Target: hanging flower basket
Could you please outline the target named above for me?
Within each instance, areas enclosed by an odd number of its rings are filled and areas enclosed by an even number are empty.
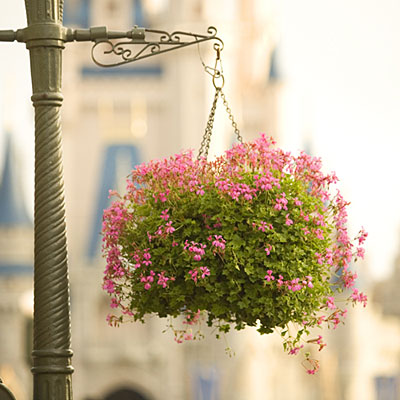
[[[337,181],[335,174],[323,175],[320,160],[304,153],[294,156],[275,147],[273,139],[262,136],[253,142],[236,145],[214,161],[194,160],[191,152],[184,152],[173,157],[136,166],[128,180],[127,194],[116,201],[104,212],[103,249],[107,262],[103,287],[111,296],[111,307],[120,310],[121,315],[108,315],[109,324],[116,325],[130,318],[142,321],[146,315],[155,314],[161,317],[184,315],[184,329],[174,329],[177,342],[195,338],[193,327],[204,316],[208,325],[217,327],[218,332],[227,332],[232,327],[239,330],[252,325],[262,334],[272,333],[278,327],[283,338],[285,349],[295,355],[303,346],[300,341],[310,333],[310,328],[324,324],[335,328],[346,315],[345,303],[366,302],[366,296],[353,287],[357,275],[349,269],[349,263],[365,254],[362,245],[367,235],[362,229],[353,243],[349,239],[346,228],[346,203],[338,191],[332,194],[332,187]],[[318,364],[309,359],[308,373],[315,373]],[[322,337],[307,341],[324,348]],[[334,293],[342,293],[343,301],[334,298]],[[296,335],[288,328],[289,324],[297,327]]]

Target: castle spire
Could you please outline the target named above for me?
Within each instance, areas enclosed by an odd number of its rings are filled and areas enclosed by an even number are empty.
[[[16,169],[14,149],[11,134],[6,134],[6,141],[4,163],[1,176],[0,174],[0,227],[11,227],[32,225],[32,222],[28,215],[24,201],[24,195],[22,187],[22,183],[20,179],[20,175]]]

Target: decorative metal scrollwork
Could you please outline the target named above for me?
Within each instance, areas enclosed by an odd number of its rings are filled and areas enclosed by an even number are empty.
[[[4,385],[0,377],[0,400],[16,400],[15,397],[9,389]]]
[[[216,36],[217,32],[216,28],[211,26],[207,30],[208,35],[198,34],[180,31],[169,33],[165,31],[141,28],[135,26],[126,36],[132,40],[117,41],[109,38],[111,37],[97,39],[92,48],[92,59],[98,66],[105,67],[111,67],[125,64],[177,49],[211,40],[215,41],[213,48],[222,50],[224,45],[222,40]],[[123,60],[117,61],[110,60],[109,62],[102,60],[108,56],[106,55],[117,56]]]

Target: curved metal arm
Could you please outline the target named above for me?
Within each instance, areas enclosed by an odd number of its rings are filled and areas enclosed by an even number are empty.
[[[216,28],[211,26],[207,30],[208,35],[197,34],[188,32],[178,31],[170,33],[161,30],[157,30],[134,27],[133,30],[126,33],[126,37],[131,38],[131,40],[118,41],[116,42],[111,40],[123,33],[119,32],[108,32],[104,38],[100,37],[94,39],[95,43],[92,49],[92,59],[98,66],[105,67],[111,67],[125,64],[177,49],[211,40],[215,40],[214,49],[222,50],[224,46],[223,41],[215,35],[218,33]],[[103,50],[102,55],[112,55],[120,57],[123,60],[106,62],[101,60],[101,47]],[[146,33],[151,36],[147,41],[146,37]]]
[[[9,389],[4,385],[0,377],[0,400],[16,400],[15,397]]]

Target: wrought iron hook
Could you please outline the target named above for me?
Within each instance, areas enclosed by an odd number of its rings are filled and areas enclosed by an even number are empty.
[[[217,36],[217,28],[210,26],[207,30],[208,35],[180,31],[176,31],[169,33],[165,31],[143,28],[135,26],[132,30],[125,33],[121,32],[106,31],[98,32],[92,40],[96,42],[92,48],[92,59],[98,66],[105,67],[111,67],[125,64],[177,49],[211,40],[215,41],[213,47],[218,53],[223,49],[224,45],[223,41]],[[103,55],[115,55],[123,59],[122,60],[107,63],[99,59],[97,51],[101,46],[106,46],[103,49]],[[116,42],[112,39],[124,38],[131,39]],[[155,36],[153,40],[147,40],[146,35]]]

